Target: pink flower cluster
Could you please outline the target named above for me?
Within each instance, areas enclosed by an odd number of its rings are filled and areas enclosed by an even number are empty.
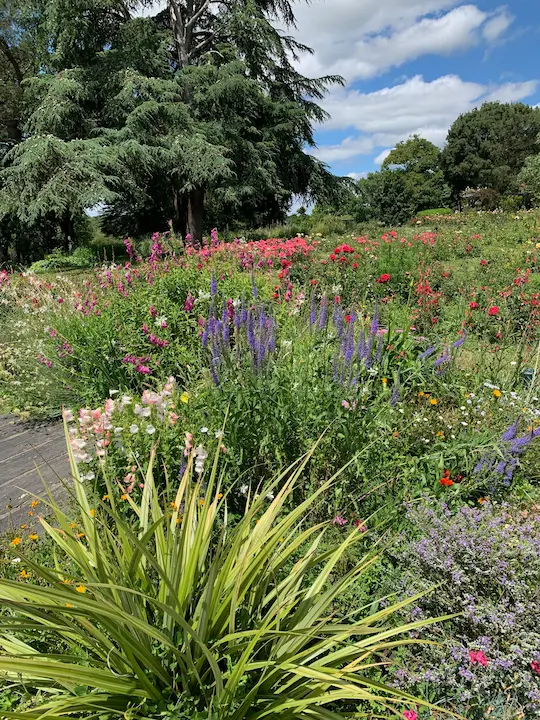
[[[147,364],[150,360],[150,358],[146,356],[144,357],[140,357],[128,354],[122,359],[122,363],[127,364],[133,365],[136,371],[144,375],[148,375],[152,374],[152,370],[150,368]]]
[[[477,651],[469,650],[469,658],[472,664],[479,664],[485,667],[488,665],[488,659],[485,654],[481,651]]]
[[[149,328],[146,324],[141,327],[143,332],[146,336],[149,342],[153,345],[160,348],[166,348],[169,344],[169,340],[162,339],[151,333]]]

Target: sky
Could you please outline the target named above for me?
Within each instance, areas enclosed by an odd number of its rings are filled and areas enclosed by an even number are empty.
[[[297,4],[297,38],[314,49],[313,55],[302,55],[298,68],[310,77],[337,74],[344,78],[345,86],[333,88],[321,104],[332,117],[316,131],[317,148],[313,153],[329,165],[334,173],[358,178],[379,169],[381,162],[396,143],[416,133],[442,146],[449,127],[458,116],[489,100],[540,104],[540,0],[511,0],[506,6],[491,0],[464,2],[457,0],[311,0],[310,4]]]

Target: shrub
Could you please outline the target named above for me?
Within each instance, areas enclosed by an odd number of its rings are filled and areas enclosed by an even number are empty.
[[[69,255],[58,249],[55,250],[43,259],[32,264],[29,271],[37,274],[51,272],[58,270],[81,269],[89,268],[95,263],[96,259],[94,251],[89,248],[83,247],[78,247]]]
[[[487,502],[475,508],[465,507],[452,511],[444,504],[434,505],[427,502],[407,509],[407,525],[412,535],[395,554],[398,575],[389,579],[389,587],[401,586],[405,594],[422,591],[435,582],[440,584],[437,591],[421,599],[406,618],[427,618],[450,612],[463,613],[444,627],[432,628],[427,635],[438,644],[400,651],[395,670],[397,687],[425,689],[430,701],[451,701],[456,710],[472,720],[484,718],[488,705],[492,708],[489,716],[495,718],[540,717],[540,634],[537,609],[540,601],[540,549],[538,509],[524,512],[507,505],[498,506]]]
[[[392,628],[386,622],[399,609],[415,599],[382,610],[357,613],[358,619],[341,622],[333,618],[332,607],[337,597],[360,579],[375,559],[371,553],[341,578],[334,573],[337,562],[366,536],[355,528],[335,549],[318,550],[326,530],[323,524],[301,528],[323,488],[286,515],[281,512],[303,472],[307,457],[281,475],[275,483],[249,496],[242,519],[232,528],[221,491],[217,455],[210,472],[204,474],[204,454],[198,449],[189,453],[187,467],[178,485],[171,483],[160,496],[153,479],[154,451],[149,462],[140,503],[120,492],[109,478],[107,494],[100,503],[86,490],[70,452],[77,511],[73,521],[53,502],[55,523],[40,522],[57,547],[54,565],[43,566],[23,557],[24,580],[0,580],[0,602],[9,612],[0,617],[3,651],[0,667],[15,690],[33,697],[32,718],[97,712],[102,717],[119,716],[249,720],[264,718],[342,718],[357,710],[360,717],[375,705],[393,714],[415,701],[412,697],[372,679],[371,667],[384,665],[382,654],[407,640],[401,636],[424,623]],[[123,497],[133,516],[120,511]],[[58,649],[65,645],[68,651],[59,655]]]
[[[451,215],[454,211],[448,208],[439,208],[435,209],[429,209],[418,212],[416,216],[419,217],[426,217],[442,215]]]

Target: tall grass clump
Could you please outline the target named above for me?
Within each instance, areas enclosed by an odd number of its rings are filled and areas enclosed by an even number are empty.
[[[54,522],[40,521],[56,548],[54,563],[43,565],[24,557],[25,581],[0,579],[0,600],[3,610],[0,620],[0,670],[9,684],[25,697],[28,709],[23,713],[4,712],[5,717],[54,718],[65,716],[150,718],[157,717],[230,719],[301,718],[387,717],[402,714],[417,703],[409,694],[374,679],[373,668],[379,677],[394,649],[411,641],[406,634],[424,623],[414,622],[400,626],[390,621],[396,612],[416,598],[383,608],[359,608],[346,619],[333,617],[336,598],[357,582],[377,559],[373,550],[341,577],[335,567],[365,535],[356,528],[335,548],[324,543],[328,522],[312,526],[306,521],[323,488],[288,513],[283,512],[309,457],[305,456],[259,493],[248,495],[244,514],[233,527],[228,516],[216,454],[211,470],[203,472],[204,456],[199,449],[188,457],[186,469],[177,485],[171,481],[161,495],[154,481],[155,452],[150,458],[140,501],[120,493],[105,470],[107,493],[98,503],[80,477],[70,449],[74,485],[75,515],[71,518],[51,499]]]

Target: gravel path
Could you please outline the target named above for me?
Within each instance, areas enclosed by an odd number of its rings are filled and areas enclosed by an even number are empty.
[[[70,475],[62,423],[36,424],[23,423],[12,416],[0,416],[0,533],[17,528],[24,523],[32,524],[31,505],[33,495],[44,496],[44,481],[51,491],[58,490]]]

